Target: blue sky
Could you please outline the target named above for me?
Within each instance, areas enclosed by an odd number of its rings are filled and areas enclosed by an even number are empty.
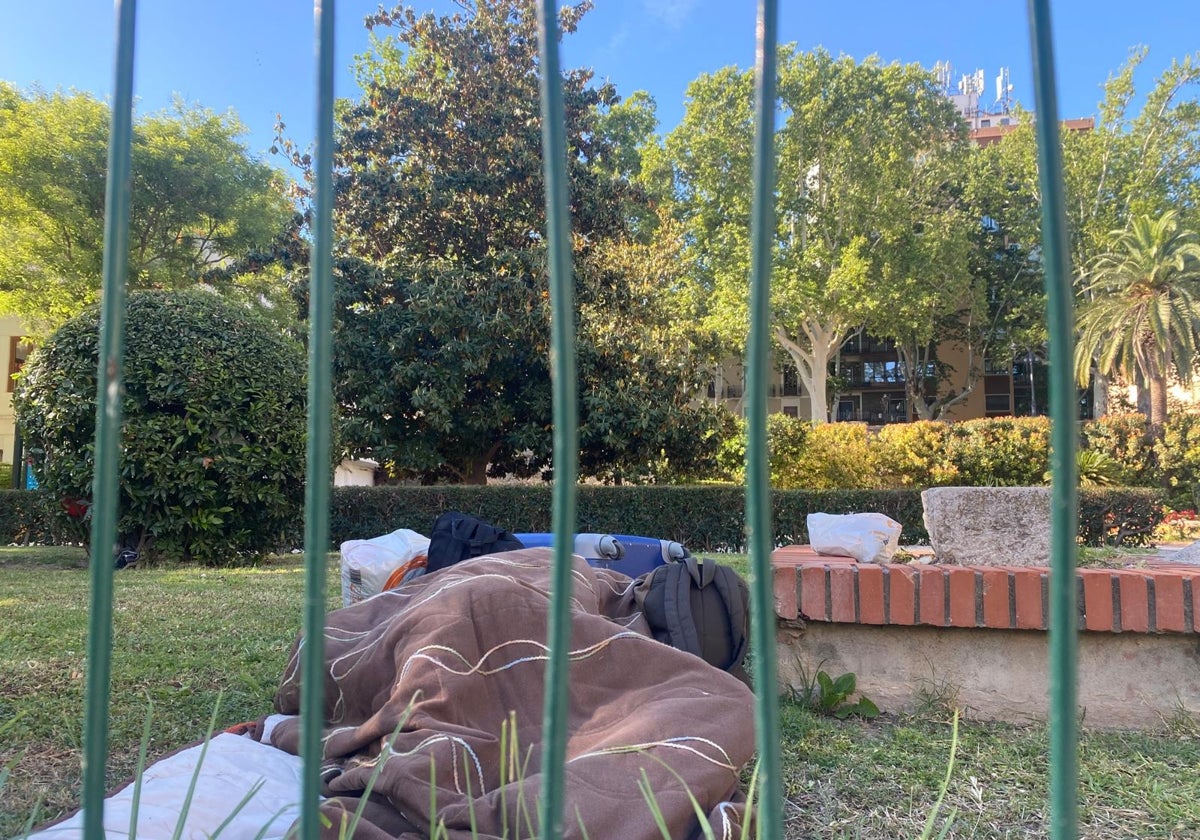
[[[245,142],[254,153],[262,153],[270,146],[275,115],[281,112],[292,137],[303,143],[311,136],[314,113],[311,4],[298,0],[143,0],[139,5],[135,89],[142,111],[167,107],[175,93],[219,112],[233,107],[250,130]],[[781,0],[780,40],[862,58],[870,54],[931,67],[936,60],[950,60],[956,75],[984,69],[987,99],[994,97],[994,79],[1001,66],[1009,66],[1017,100],[1033,107],[1025,2],[1014,0],[969,3],[944,0]],[[733,63],[748,68],[753,59],[755,3],[750,0],[595,0],[595,8],[563,46],[563,66],[586,66],[615,83],[621,95],[646,88],[656,99],[664,133],[682,116],[687,84],[698,75]],[[1130,48],[1142,43],[1151,49],[1139,81],[1144,92],[1171,59],[1200,51],[1200,2],[1196,0],[1058,0],[1052,4],[1059,77],[1060,114],[1065,117],[1094,115],[1104,79],[1124,62]],[[107,96],[112,80],[113,7],[102,0],[0,0],[0,77],[21,86],[72,87]],[[351,60],[368,42],[361,18],[378,8],[378,0],[339,0],[337,7],[338,95],[354,95]],[[444,12],[455,9],[451,0],[416,0],[414,8]]]

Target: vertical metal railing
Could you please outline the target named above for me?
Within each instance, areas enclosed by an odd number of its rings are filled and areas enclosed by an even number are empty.
[[[1051,588],[1051,836],[1056,840],[1076,837],[1077,789],[1075,698],[1076,632],[1074,573],[1077,508],[1076,487],[1071,277],[1062,194],[1061,157],[1048,0],[1028,0],[1035,75],[1044,257],[1050,333],[1054,473]],[[112,633],[112,551],[116,537],[125,273],[128,248],[135,0],[116,0],[117,42],[107,185],[93,517],[83,796],[85,837],[102,838]],[[570,582],[569,535],[574,532],[577,435],[573,281],[557,17],[553,0],[541,0],[539,12],[542,79],[541,95],[552,318],[555,486],[553,516],[555,551],[544,718],[544,779],[540,814],[544,837],[561,837],[566,733]],[[747,384],[747,533],[750,550],[759,764],[759,836],[775,840],[783,835],[770,563],[773,536],[766,442],[766,377],[769,348],[769,287],[774,238],[774,117],[776,105],[776,0],[760,0],[757,25],[754,186]],[[324,590],[329,516],[332,294],[333,0],[316,0],[317,130],[310,293],[308,474],[305,513],[304,674],[323,671]],[[319,835],[317,804],[323,680],[305,679],[302,692],[304,774],[301,837],[313,840]]]
[[[332,262],[334,51],[335,0],[314,0],[315,57],[317,98],[316,142],[314,168],[314,208],[309,285],[308,416],[305,513],[305,548],[306,570],[301,699],[302,736],[300,753],[304,760],[300,832],[301,840],[316,840],[321,835],[318,807],[322,753],[321,737],[324,720],[324,680],[315,676],[324,672],[325,575],[329,542],[330,459],[332,404],[331,380]]]
[[[1077,836],[1077,803],[1078,789],[1076,699],[1077,661],[1077,634],[1075,557],[1077,530],[1076,396],[1074,378],[1074,325],[1072,280],[1063,192],[1062,159],[1054,68],[1054,52],[1048,0],[1029,0],[1029,23],[1034,72],[1039,179],[1042,198],[1041,226],[1049,334],[1050,372],[1049,395],[1052,423],[1052,516],[1050,589],[1049,598],[1050,636],[1049,667],[1051,683],[1050,724],[1050,804],[1052,840],[1074,840]]]
[[[557,6],[554,0],[540,0],[539,9],[540,86],[551,314],[554,482],[552,516],[554,539],[551,610],[548,632],[549,655],[544,693],[542,772],[544,783],[538,808],[543,837],[558,838],[562,834],[568,693],[568,649],[570,638],[571,556],[576,520],[575,511],[578,452],[577,439],[577,389],[575,359],[574,301],[564,111],[559,58]]]
[[[117,41],[107,169],[102,298],[98,360],[95,456],[95,472],[93,477],[90,567],[91,582],[84,731],[83,782],[83,824],[86,838],[103,838],[103,805],[107,758],[108,718],[111,674],[113,563],[119,499],[118,474],[122,417],[122,377],[126,274],[128,269],[131,172],[133,76],[136,0],[116,0]]]
[[[758,761],[760,837],[776,840],[783,837],[778,705],[773,594],[770,559],[774,544],[767,445],[767,386],[770,361],[770,279],[776,239],[775,222],[775,113],[777,108],[776,35],[778,13],[776,0],[759,0],[756,34],[755,123],[753,170],[753,196],[751,223],[750,316],[746,376],[747,451],[746,456],[746,527],[751,569],[751,599],[754,684],[756,688],[756,742]]]

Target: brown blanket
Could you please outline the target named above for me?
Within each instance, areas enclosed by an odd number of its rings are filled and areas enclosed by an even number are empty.
[[[336,838],[341,808],[352,812],[383,755],[369,803],[355,837],[421,839],[443,824],[446,838],[529,838],[540,836],[537,811],[542,779],[542,712],[551,569],[550,549],[527,549],[467,561],[329,615],[325,635],[325,757],[344,771],[327,785],[330,798],[322,807],[333,823],[326,835]],[[673,840],[703,836],[693,797],[718,838],[738,838],[744,813],[737,772],[752,758],[754,717],[751,691],[737,679],[694,656],[652,640],[633,596],[633,580],[574,559],[566,767],[551,770],[565,774],[564,837],[597,840],[658,840],[663,836],[638,783],[648,783]],[[300,701],[298,641],[274,702],[281,713],[297,714]],[[295,754],[299,748],[299,719],[275,728],[272,743]]]

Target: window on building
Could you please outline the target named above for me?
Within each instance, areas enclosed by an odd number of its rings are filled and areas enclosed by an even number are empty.
[[[7,391],[12,392],[15,386],[13,376],[20,371],[31,349],[31,345],[20,336],[13,336],[10,340],[9,367],[8,368]]]
[[[991,127],[991,119],[982,119],[980,122],[980,127],[983,128]]]
[[[789,405],[783,407],[783,414],[788,417],[794,418],[798,418],[798,407]]]
[[[782,396],[800,396],[800,386],[796,369],[792,366],[785,369],[782,376]]]
[[[1011,402],[1009,394],[988,394],[985,398],[985,411],[988,416],[1001,416],[1011,414]]]
[[[891,383],[904,381],[903,373],[897,361],[863,362],[863,381],[868,384]]]

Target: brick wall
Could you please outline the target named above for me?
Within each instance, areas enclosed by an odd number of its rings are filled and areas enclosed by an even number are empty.
[[[1048,569],[1031,567],[982,567],[918,564],[858,564],[852,559],[816,555],[808,546],[788,546],[775,551],[772,558],[776,614],[783,619],[870,625],[912,625],[1013,630],[1045,630],[1048,626]],[[1077,605],[1080,630],[1117,633],[1195,633],[1200,594],[1200,567],[1161,566],[1135,569],[1077,569]]]

